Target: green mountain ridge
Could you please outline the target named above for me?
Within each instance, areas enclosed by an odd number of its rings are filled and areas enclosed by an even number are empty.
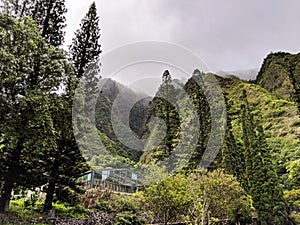
[[[279,52],[277,53],[272,53],[267,56],[264,61],[261,69],[258,74],[257,78],[256,83],[275,95],[280,98],[284,99],[298,102],[300,108],[300,54],[294,54]]]
[[[300,210],[299,200],[300,142],[300,122],[298,104],[299,95],[296,70],[298,63],[293,55],[278,53],[267,57],[260,71],[256,81],[245,81],[235,77],[222,77],[211,73],[205,74],[196,69],[190,79],[180,88],[176,88],[169,71],[163,72],[162,83],[152,101],[146,96],[141,97],[133,91],[112,80],[108,81],[99,96],[96,109],[96,121],[97,133],[103,145],[97,147],[94,143],[87,143],[96,151],[86,157],[93,168],[123,168],[128,166],[144,175],[156,171],[159,177],[154,179],[165,179],[160,177],[169,172],[173,174],[182,173],[187,175],[199,167],[205,167],[210,171],[223,168],[225,173],[235,176],[247,194],[252,198],[254,208],[259,212],[259,217],[266,221],[272,220],[278,221],[271,224],[287,224],[287,214],[299,221],[297,217]],[[138,139],[143,139],[143,151],[137,151],[129,147],[137,143],[131,135]],[[219,110],[220,117],[214,119],[211,114]],[[217,84],[221,89],[220,93],[211,91],[215,89]],[[226,112],[222,111],[222,98]],[[210,147],[214,151],[207,151]]]
[[[278,173],[282,175],[286,178],[288,176],[287,171],[287,166],[290,162],[300,158],[300,120],[296,102],[283,99],[270,92],[258,85],[245,82],[238,79],[226,78],[220,78],[219,76],[220,83],[230,102],[232,112],[229,112],[232,122],[234,135],[238,140],[242,134],[241,122],[238,117],[237,114],[240,109],[241,101],[240,97],[242,93],[241,90],[245,90],[248,94],[248,100],[255,116],[259,117],[267,137],[267,142],[273,154],[277,167]]]
[[[299,141],[300,133],[300,120],[297,105],[299,97],[299,74],[298,74],[300,62],[299,54],[293,55],[286,53],[271,53],[264,61],[255,83],[244,81],[235,77],[223,77],[212,74],[209,75],[216,78],[230,106],[230,111],[228,115],[233,127],[233,134],[238,141],[241,137],[242,131],[241,122],[238,116],[241,104],[241,96],[244,89],[247,93],[248,99],[253,115],[259,118],[265,131],[267,138],[267,142],[271,150],[279,173],[285,183],[288,176],[287,167],[290,162],[300,159],[300,145]],[[96,125],[100,132],[101,139],[105,145],[113,155],[120,156],[126,159],[137,161],[141,160],[142,163],[150,163],[158,162],[168,156],[172,150],[176,148],[179,139],[191,140],[193,137],[180,137],[181,128],[175,122],[174,127],[170,126],[170,133],[166,135],[161,143],[150,142],[146,144],[146,148],[142,154],[123,145],[114,132],[111,122],[111,112],[112,106],[116,98],[125,87],[113,80],[109,80],[103,90],[99,97],[96,112]],[[147,98],[137,102],[131,110],[129,120],[130,128],[136,135],[136,137],[145,139],[149,137],[149,124],[150,118],[157,116],[165,120],[174,121],[178,120],[175,107],[170,106],[169,110],[172,112],[168,118],[159,111],[165,107],[169,108],[168,104],[162,104],[166,106],[160,106],[163,102],[159,98],[155,98],[151,101]],[[210,120],[205,114],[210,108],[200,107],[206,104],[204,93],[199,92],[200,88],[192,81],[198,76],[193,76],[183,87],[193,100],[195,104],[199,104],[198,109],[198,115],[202,116],[202,122]],[[209,131],[202,130],[202,142],[198,142],[194,155],[190,156],[194,161],[194,163],[199,162],[206,147]],[[137,97],[132,90],[127,89],[126,93],[125,100],[119,108],[121,116],[125,115],[122,110],[126,111],[129,102]],[[187,103],[180,99],[180,91],[174,90],[172,95],[179,101],[183,108]],[[160,137],[166,134],[159,129],[159,127],[155,127],[153,137]],[[117,125],[121,129],[127,129],[121,117]],[[192,127],[188,124],[193,120],[187,119],[182,126]],[[96,160],[94,157],[92,165],[95,165]],[[208,123],[205,129],[210,130]],[[98,162],[96,166],[101,166]]]

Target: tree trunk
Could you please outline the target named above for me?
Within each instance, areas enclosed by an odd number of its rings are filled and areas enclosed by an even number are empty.
[[[3,185],[2,190],[0,190],[0,212],[7,212],[9,211],[9,207],[11,196],[12,191],[14,186],[14,184],[17,178],[16,177],[18,174],[20,157],[21,153],[22,145],[22,140],[19,140],[16,148],[11,154],[8,160],[8,164],[9,164],[7,171],[4,176]]]
[[[28,3],[28,0],[26,0],[23,2],[23,5],[20,15],[21,18],[25,13],[26,7]]]
[[[55,188],[57,180],[57,173],[59,165],[58,163],[59,163],[57,159],[56,159],[53,164],[52,170],[50,176],[50,180],[48,184],[48,187],[46,191],[46,197],[44,205],[44,212],[47,212],[52,209],[52,204],[54,196]]]
[[[54,196],[56,181],[55,183],[55,179],[53,179],[53,180],[49,182],[48,187],[46,193],[46,197],[44,205],[44,212],[47,212],[51,210],[52,208],[52,204]]]
[[[9,210],[9,205],[11,197],[12,190],[13,190],[16,173],[15,169],[12,165],[8,170],[4,177],[4,183],[2,191],[1,189],[0,202],[0,212],[8,212]]]
[[[4,185],[3,190],[0,197],[0,212],[8,212],[9,210],[9,206],[11,195],[12,190],[13,188],[13,184],[12,180],[8,180],[4,182]]]
[[[50,1],[47,6],[47,11],[45,17],[44,23],[42,25],[42,37],[46,37],[46,35],[48,31],[50,25],[49,23],[50,19],[50,15],[53,5],[53,0],[50,0]]]
[[[204,191],[203,207],[202,208],[203,212],[202,221],[202,225],[209,225],[209,203],[207,201],[206,192]]]

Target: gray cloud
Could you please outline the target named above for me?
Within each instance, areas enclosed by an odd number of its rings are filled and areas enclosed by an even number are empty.
[[[243,1],[237,0],[181,0],[177,1],[171,0],[150,1],[146,0],[128,0],[124,1],[96,0],[101,20],[102,35],[101,40],[104,54],[114,48],[131,42],[147,40],[155,40],[166,41],[180,44],[190,49],[199,55],[208,64],[212,71],[224,70],[226,71],[259,68],[264,57],[271,51],[288,51],[294,53],[300,51],[299,41],[300,37],[300,2],[296,0],[250,0]],[[88,0],[83,1],[65,0],[69,11],[67,16],[68,26],[67,31],[66,44],[70,44],[73,32],[79,27],[79,23],[92,1]]]

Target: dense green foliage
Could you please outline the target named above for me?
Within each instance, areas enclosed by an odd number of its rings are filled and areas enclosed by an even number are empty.
[[[288,53],[280,52],[276,53],[272,53],[267,56],[257,77],[257,83],[266,89],[280,98],[296,101],[298,102],[298,108],[300,111],[300,54],[293,55]]]
[[[88,12],[82,20],[80,25],[80,29],[77,30],[75,34],[75,38],[73,38],[73,42],[70,48],[70,57],[73,62],[76,69],[77,78],[81,78],[83,76],[84,72],[91,64],[95,62],[99,56],[101,52],[101,46],[99,43],[100,33],[99,22],[99,18],[97,14],[96,4],[93,2],[90,7]]]
[[[204,85],[200,86],[203,82],[200,77],[205,75],[196,70],[193,73],[193,77],[187,82],[184,88],[187,93],[192,100],[192,102],[196,108],[199,121],[199,126],[200,128],[197,139],[197,144],[195,150],[192,155],[187,166],[189,170],[197,169],[201,159],[207,146],[209,137],[211,133],[211,109],[205,94]],[[191,126],[194,122],[195,124],[194,118],[188,118],[186,122],[188,123],[184,126]],[[185,141],[192,137],[186,137]]]
[[[77,198],[73,191],[80,192],[76,180],[88,167],[76,144],[72,129],[72,101],[76,80],[73,67],[68,61],[64,51],[54,47],[60,45],[63,39],[63,33],[57,34],[64,26],[64,19],[58,18],[64,14],[64,2],[56,1],[44,2],[40,1],[36,4],[44,5],[45,9],[39,8],[39,15],[50,23],[57,23],[60,28],[53,26],[48,29],[44,20],[43,27],[38,27],[35,21],[28,17],[22,17],[18,20],[18,15],[9,13],[14,11],[7,4],[6,14],[1,14],[1,115],[1,160],[0,211],[7,211],[12,189],[18,187],[34,189],[36,187],[44,185],[46,196],[44,207],[45,211],[51,210],[55,192],[57,198],[75,204]],[[56,7],[62,7],[62,11],[53,10]],[[58,92],[62,85],[66,88],[62,91]],[[61,15],[51,15],[55,12]],[[57,21],[52,22],[54,16]],[[50,30],[55,28],[55,32]]]
[[[251,210],[251,199],[245,193],[240,185],[233,176],[225,174],[220,170],[210,172],[203,170],[193,172],[189,177],[187,177],[179,174],[173,177],[170,177],[159,183],[150,186],[145,192],[143,196],[143,200],[146,208],[154,213],[154,217],[156,221],[166,224],[169,222],[182,221],[188,221],[194,224],[209,224],[209,221],[214,220],[227,220],[234,222],[242,222],[244,223],[251,220],[250,214]]]
[[[167,224],[167,223],[175,220],[187,215],[189,208],[192,203],[192,197],[189,193],[188,188],[188,180],[181,175],[179,175],[175,177],[170,177],[160,183],[153,185],[148,188],[145,193],[145,201],[151,211],[153,211],[157,219],[162,219],[163,224]]]
[[[159,88],[156,94],[154,99],[149,103],[148,109],[146,109],[146,125],[144,137],[150,137],[149,130],[150,124],[154,116],[160,118],[163,122],[158,124],[151,130],[154,130],[154,134],[151,134],[153,141],[151,139],[144,149],[144,153],[141,159],[143,163],[157,162],[161,161],[167,157],[173,152],[177,145],[179,139],[178,134],[180,131],[180,123],[178,111],[178,106],[175,105],[179,97],[179,92],[172,83],[171,74],[166,70],[163,74],[162,79],[162,83]],[[157,144],[156,137],[160,137],[164,135],[162,142]]]
[[[1,118],[2,122],[1,135],[4,145],[1,149],[1,156],[4,168],[0,171],[4,173],[1,177],[4,181],[1,191],[1,201],[5,201],[10,198],[10,192],[16,183],[31,187],[37,185],[41,185],[43,181],[41,175],[46,161],[38,160],[54,149],[56,144],[53,123],[51,116],[52,100],[53,92],[59,88],[60,83],[64,81],[66,74],[64,58],[64,52],[46,44],[45,40],[39,35],[38,29],[33,21],[29,18],[24,18],[17,20],[8,15],[1,15],[1,41],[3,44],[1,51]],[[39,58],[39,73],[35,70],[36,58]],[[1,210],[4,210],[3,202],[1,202]]]
[[[257,210],[259,219],[262,224],[288,224],[288,219],[287,212],[283,198],[282,188],[279,185],[277,173],[274,167],[269,147],[266,142],[264,132],[257,119],[252,116],[247,99],[246,91],[243,92],[242,97],[243,103],[241,109],[241,116],[243,132],[242,140],[243,142],[245,162],[245,173],[247,181],[247,185],[246,189],[252,197],[254,202],[254,206]]]
[[[2,12],[13,16],[16,18],[20,18],[23,16],[30,16],[35,20],[39,27],[41,36],[44,37],[47,44],[52,45],[56,47],[62,45],[64,41],[64,28],[66,27],[66,23],[65,13],[68,11],[65,7],[65,0],[49,0],[51,1],[43,0],[1,0],[2,4]]]
[[[66,26],[66,21],[65,14],[67,11],[65,7],[65,0],[36,0],[34,8],[30,15],[37,23],[41,31],[41,34],[49,45],[58,46],[62,45],[64,41],[64,30],[63,30]]]
[[[17,216],[26,218],[26,213],[35,218],[54,207],[59,217],[86,217],[86,208],[112,218],[113,224],[132,224],[180,222],[207,225],[220,220],[249,225],[256,216],[262,225],[276,225],[291,224],[291,218],[299,222],[300,203],[300,121],[299,117],[300,103],[300,56],[280,52],[271,54],[265,59],[256,81],[249,83],[233,77],[224,78],[195,71],[185,85],[174,82],[169,71],[165,71],[162,76],[162,83],[153,99],[138,94],[111,79],[101,79],[106,84],[98,91],[99,54],[101,53],[99,20],[95,3],[91,4],[76,33],[68,53],[59,48],[63,43],[66,11],[64,0],[2,0],[0,19],[0,204],[0,212],[7,212],[10,206]],[[112,194],[108,191],[95,190],[84,193],[77,182],[77,178],[90,169],[85,159],[96,168],[119,167],[127,164],[140,168],[144,190],[131,196]],[[202,80],[204,76],[217,79],[226,98],[227,114],[227,126],[224,142],[221,150],[213,162],[202,160],[212,132],[212,114],[214,109],[210,103],[219,104],[217,95],[209,97],[208,90]],[[129,131],[130,127],[137,137],[148,139],[142,153],[130,148],[124,144],[118,135],[117,130]],[[42,185],[44,196],[39,199],[34,198],[10,202],[12,190],[34,190]],[[83,93],[82,106],[72,110],[73,100],[79,79],[84,77],[82,85],[77,89]],[[99,146],[85,138],[89,132],[94,132],[104,145]],[[83,130],[72,130],[72,113],[77,110],[80,116],[75,121]],[[112,122],[112,109],[117,100],[120,117]],[[219,137],[226,128],[220,123],[226,121],[224,117],[215,123],[220,126]],[[95,115],[95,128],[91,131],[89,125],[93,119]],[[169,158],[175,159],[167,165],[159,166]],[[207,170],[197,170],[201,161],[203,167],[209,166]],[[128,127],[124,118],[130,110]],[[132,108],[128,108],[135,99],[139,99]],[[96,112],[91,111],[96,104]],[[79,150],[78,143],[84,145]],[[101,154],[105,149],[109,154]],[[169,176],[168,172],[177,173]],[[225,116],[226,112],[218,112]]]

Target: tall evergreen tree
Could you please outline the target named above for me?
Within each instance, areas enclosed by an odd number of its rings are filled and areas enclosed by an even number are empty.
[[[1,170],[0,203],[0,211],[7,211],[12,188],[18,185],[28,187],[32,187],[42,185],[44,181],[41,175],[44,171],[44,167],[40,157],[56,148],[52,122],[50,112],[50,96],[52,92],[57,91],[64,78],[63,68],[65,64],[60,60],[63,54],[60,50],[48,46],[40,35],[34,21],[28,17],[23,17],[18,20],[8,15],[0,14],[0,35],[1,39],[0,54],[0,111],[1,117],[0,132],[5,144],[0,153],[1,163],[4,167]],[[37,77],[34,71],[35,60],[33,56],[39,56],[41,73]]]
[[[71,46],[70,47],[70,57],[73,62],[75,67],[77,71],[77,77],[80,78],[82,77],[86,69],[97,60],[101,51],[101,46],[99,42],[100,37],[99,18],[97,14],[96,4],[93,2],[90,7],[88,12],[81,22],[80,27],[76,32]]]
[[[145,124],[149,126],[151,122],[154,117],[158,118],[163,121],[156,123],[152,130],[151,136],[148,129],[144,131],[144,136],[149,138],[144,150],[145,152],[140,160],[143,162],[148,163],[153,160],[160,161],[166,159],[173,151],[176,147],[179,141],[178,134],[180,131],[180,122],[179,115],[176,104],[178,99],[177,99],[179,92],[175,87],[174,83],[172,83],[172,78],[170,73],[167,69],[162,76],[162,83],[159,88],[154,98],[150,103],[147,110],[146,115],[146,120]],[[169,169],[171,169],[172,165],[168,165]]]
[[[31,14],[32,18],[37,21],[43,37],[45,38],[47,43],[56,47],[62,45],[64,41],[64,35],[65,33],[63,29],[66,27],[66,21],[65,14],[67,10],[65,6],[65,0],[37,0]]]
[[[165,103],[161,105],[157,105],[158,110],[163,110],[159,113],[162,115],[159,115],[164,117],[167,128],[166,133],[165,143],[166,147],[166,153],[167,155],[171,153],[174,147],[174,143],[173,139],[175,138],[176,131],[178,127],[174,122],[176,121],[172,121],[180,118],[174,118],[175,115],[176,117],[176,112],[174,112],[174,106],[171,105],[173,104],[165,100],[163,100],[164,102]],[[167,69],[163,74],[162,79],[162,84],[159,91],[162,96],[162,98],[175,97],[176,95],[174,88],[171,84],[172,80],[171,75]]]
[[[232,119],[236,116],[237,112],[232,112],[231,102],[227,99],[225,94],[227,113],[227,128],[222,149],[222,166],[225,170],[226,172],[235,176],[242,185],[242,187],[246,190],[248,190],[245,174],[245,173],[244,150],[241,141],[236,138],[233,133],[232,123]]]
[[[72,99],[73,95],[69,91],[59,96],[54,94],[52,97],[53,104],[51,110],[53,125],[55,132],[56,148],[47,155],[46,154],[45,160],[47,163],[47,175],[46,197],[44,205],[44,211],[48,211],[52,208],[52,204],[55,192],[58,199],[71,203],[76,203],[76,197],[73,193],[80,192],[80,188],[78,187],[76,179],[83,173],[89,169],[89,168],[78,147],[73,133],[72,124]]]
[[[185,90],[188,94],[192,100],[198,115],[200,126],[197,146],[190,159],[187,170],[192,170],[197,168],[200,162],[206,148],[211,131],[211,122],[210,107],[205,95],[203,88],[198,85],[203,83],[201,78],[204,74],[197,69],[193,72],[193,77],[189,80],[185,86]]]
[[[77,89],[77,97],[74,102],[73,113],[77,116],[73,117],[75,128],[75,134],[77,142],[81,147],[81,149],[85,149],[89,152],[95,150],[86,140],[84,134],[88,133],[90,134],[94,131],[91,128],[91,121],[94,122],[95,118],[95,110],[94,106],[96,105],[98,90],[99,78],[98,73],[100,68],[97,60],[101,51],[101,46],[99,43],[100,34],[99,21],[95,2],[93,2],[90,7],[88,12],[81,22],[80,27],[76,32],[69,52],[70,58],[75,68],[75,75],[77,79],[82,78]],[[77,98],[79,94],[81,98]],[[72,114],[70,114],[70,115],[72,119]],[[85,76],[83,77],[84,72]]]
[[[243,132],[242,138],[244,145],[244,150],[246,171],[249,189],[249,193],[252,197],[254,202],[254,206],[257,211],[259,219],[262,225],[279,225],[288,224],[288,216],[284,200],[283,199],[283,192],[279,186],[278,177],[275,170],[270,153],[270,150],[266,142],[266,138],[262,127],[258,120],[253,117],[247,99],[246,91],[244,91],[242,98],[243,103],[241,107],[241,116]]]
[[[44,209],[51,209],[54,192],[57,191],[57,196],[66,201],[62,193],[70,193],[70,190],[78,190],[76,183],[76,178],[88,169],[86,164],[76,144],[72,129],[72,99],[76,85],[74,69],[67,61],[65,52],[55,47],[47,45],[44,39],[39,33],[39,29],[31,18],[27,17],[16,19],[9,15],[0,14],[0,38],[1,42],[0,51],[0,154],[0,211],[7,211],[12,189],[16,187],[32,188],[47,184],[46,189],[47,196]],[[62,83],[66,88],[64,93],[57,93]],[[39,59],[39,73],[36,75],[36,59]]]

